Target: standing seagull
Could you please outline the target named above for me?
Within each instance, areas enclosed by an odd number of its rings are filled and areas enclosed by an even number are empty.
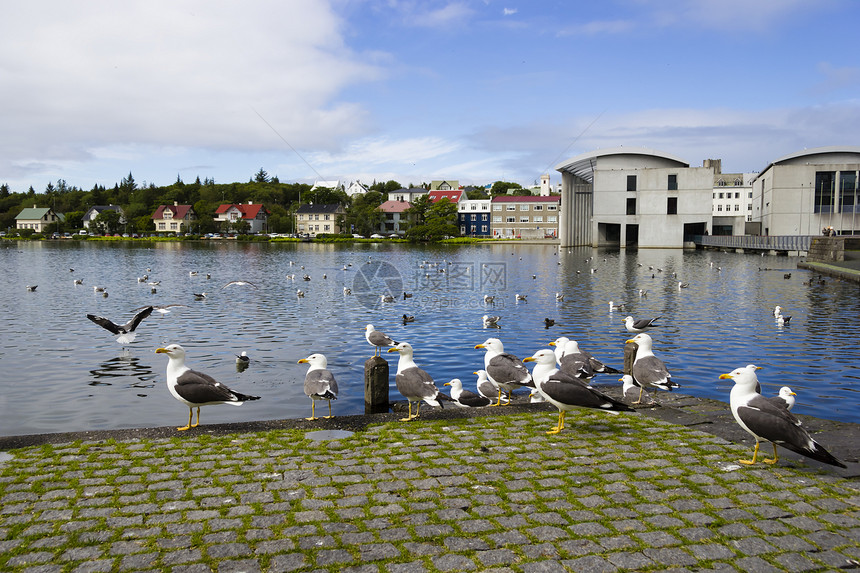
[[[576,408],[586,408],[603,410],[615,414],[621,411],[633,411],[630,407],[603,394],[577,378],[557,369],[555,365],[556,361],[554,352],[549,349],[542,349],[530,357],[525,358],[523,362],[535,362],[536,364],[532,374],[535,386],[543,397],[559,409],[558,425],[545,433],[550,434],[558,434],[564,427],[565,412]]]
[[[647,404],[654,404],[654,400],[650,397],[632,376],[628,374],[624,374],[619,380],[623,383],[622,388],[622,394],[625,400],[631,403],[637,404],[641,403],[642,399],[645,398]],[[639,401],[634,401],[635,398]]]
[[[123,325],[118,325],[106,318],[91,314],[86,315],[88,319],[114,334],[118,335],[117,342],[123,345],[130,344],[135,339],[136,335],[135,330],[142,320],[150,315],[153,312],[154,306],[148,306],[139,311],[133,318]]]
[[[185,363],[186,352],[183,347],[177,344],[172,344],[166,347],[156,349],[155,353],[166,353],[169,359],[166,372],[168,389],[175,398],[189,407],[189,418],[187,426],[180,427],[176,429],[182,432],[200,424],[200,408],[205,405],[220,404],[241,405],[246,401],[257,400],[261,397],[241,394],[233,391],[207,374],[191,370]],[[192,424],[193,410],[197,407],[197,423]]]
[[[847,467],[816,442],[802,426],[800,421],[784,407],[775,405],[755,391],[758,381],[754,368],[746,367],[736,369],[730,373],[720,375],[719,379],[734,379],[734,385],[730,393],[730,401],[732,413],[738,424],[756,439],[752,460],[738,460],[742,464],[751,465],[756,463],[761,440],[773,443],[774,455],[773,459],[764,459],[764,463],[773,464],[778,461],[777,444],[797,453],[824,463],[844,468]]]
[[[324,418],[332,418],[331,404],[331,400],[337,399],[338,390],[338,386],[334,376],[327,368],[327,358],[322,354],[316,353],[297,361],[301,364],[305,363],[310,365],[307,372],[304,383],[304,392],[308,397],[312,399],[312,415],[305,420],[316,420],[315,411],[315,402],[319,400],[324,400],[328,402],[329,410],[329,415]]]
[[[443,407],[441,403],[437,398],[449,398],[445,395],[440,393],[432,378],[428,373],[417,366],[413,358],[413,348],[408,342],[400,342],[386,352],[398,352],[400,356],[395,378],[397,390],[408,400],[408,417],[400,419],[400,421],[409,421],[419,416],[420,404],[422,400],[432,406]],[[415,415],[411,411],[411,406],[413,402],[417,402]]]
[[[795,397],[796,393],[792,391],[788,386],[782,386],[777,396],[769,398],[767,399],[773,404],[782,407],[788,410],[792,409],[796,401]]]
[[[671,380],[671,375],[668,371],[664,362],[653,354],[651,336],[645,333],[640,333],[635,337],[626,341],[627,344],[633,342],[637,344],[637,350],[632,370],[632,374],[643,390],[647,387],[656,388],[670,391],[679,385]],[[640,389],[640,398],[634,404],[641,403],[641,396],[642,392]]]
[[[498,394],[499,389],[497,385],[489,379],[486,370],[479,370],[472,373],[478,376],[476,383],[477,390],[480,395],[495,401]]]
[[[379,356],[381,346],[382,347],[391,347],[397,344],[395,341],[380,331],[375,330],[372,324],[366,325],[365,337],[368,343],[375,348],[375,352],[374,356]]]
[[[499,388],[496,406],[501,405],[502,390],[506,391],[511,399],[513,390],[525,386],[534,388],[531,375],[520,359],[513,355],[505,353],[502,342],[496,338],[489,338],[484,343],[476,345],[474,349],[485,349],[485,369],[490,380]]]

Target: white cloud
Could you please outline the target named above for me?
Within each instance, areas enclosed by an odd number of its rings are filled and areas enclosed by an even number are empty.
[[[513,15],[517,13],[519,11],[515,8],[504,8],[503,11],[503,15],[506,16]]]

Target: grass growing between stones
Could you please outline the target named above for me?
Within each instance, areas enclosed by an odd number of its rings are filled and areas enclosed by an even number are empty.
[[[708,434],[637,415],[572,412],[565,430],[556,436],[544,433],[556,422],[553,413],[506,414],[496,416],[434,421],[431,413],[414,422],[378,424],[344,439],[322,442],[308,440],[300,429],[214,437],[199,431],[160,440],[81,442],[16,450],[0,468],[0,570],[21,571],[36,568],[61,571],[168,570],[195,566],[215,570],[342,570],[367,564],[381,571],[527,569],[542,561],[558,561],[570,569],[659,570],[673,567],[712,568],[725,564],[743,569],[800,567],[804,558],[815,568],[838,567],[837,561],[859,557],[860,531],[857,508],[860,502],[855,483],[782,462],[776,466],[738,467],[735,461],[749,452]]]

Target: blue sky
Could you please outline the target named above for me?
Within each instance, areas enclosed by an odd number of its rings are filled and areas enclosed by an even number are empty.
[[[111,186],[131,172],[137,181],[162,185],[208,177],[219,183],[249,180],[261,167],[286,182],[322,179],[397,180],[406,185],[447,178],[474,185],[503,180],[529,185],[547,171],[557,183],[556,163],[581,153],[612,146],[643,146],[681,157],[695,167],[707,158],[722,158],[724,172],[758,172],[774,159],[808,147],[860,144],[860,58],[856,40],[860,3],[850,0],[617,0],[589,1],[455,0],[111,1],[32,0],[3,5],[4,34],[0,35],[0,181],[21,192],[32,185],[38,192],[59,179],[88,190],[96,183]]]

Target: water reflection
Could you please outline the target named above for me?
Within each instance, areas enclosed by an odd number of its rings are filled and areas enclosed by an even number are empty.
[[[201,243],[75,244],[33,242],[0,248],[3,321],[0,325],[0,368],[16,375],[0,396],[0,433],[10,434],[166,425],[183,422],[184,409],[165,388],[166,359],[153,351],[175,341],[187,349],[189,367],[208,373],[237,391],[262,396],[262,400],[236,408],[212,408],[211,423],[304,417],[307,404],[302,388],[304,372],[297,360],[313,352],[325,353],[341,387],[334,415],[363,413],[363,364],[374,352],[363,338],[366,323],[415,346],[415,359],[441,384],[457,377],[470,389],[483,357],[473,346],[494,335],[514,354],[527,357],[561,335],[571,337],[612,367],[621,368],[627,332],[622,319],[664,316],[651,332],[655,354],[663,358],[683,392],[728,401],[729,386],[717,376],[751,362],[765,367],[759,376],[768,394],[787,384],[798,394],[798,413],[855,421],[860,398],[860,353],[852,327],[860,313],[858,285],[826,280],[796,268],[794,259],[710,252],[561,250],[530,245],[430,246]],[[136,341],[123,351],[85,315],[124,316],[150,303],[173,312],[153,314],[140,324]],[[793,319],[779,328],[771,311],[778,303]],[[236,364],[236,356],[244,349],[254,358],[247,370]],[[137,279],[145,274],[159,283],[156,293]],[[95,295],[92,285],[108,286],[110,298]],[[252,282],[259,287],[221,286],[236,280]],[[484,324],[483,315],[500,317],[496,325]],[[610,309],[609,301],[625,303],[624,311]],[[51,395],[50,407],[32,396]],[[40,284],[37,292],[25,292],[26,284]],[[614,378],[597,377],[596,383],[617,383]],[[195,300],[194,293],[208,292],[206,299]],[[296,298],[297,284],[306,294]],[[69,274],[83,283],[74,286]]]

